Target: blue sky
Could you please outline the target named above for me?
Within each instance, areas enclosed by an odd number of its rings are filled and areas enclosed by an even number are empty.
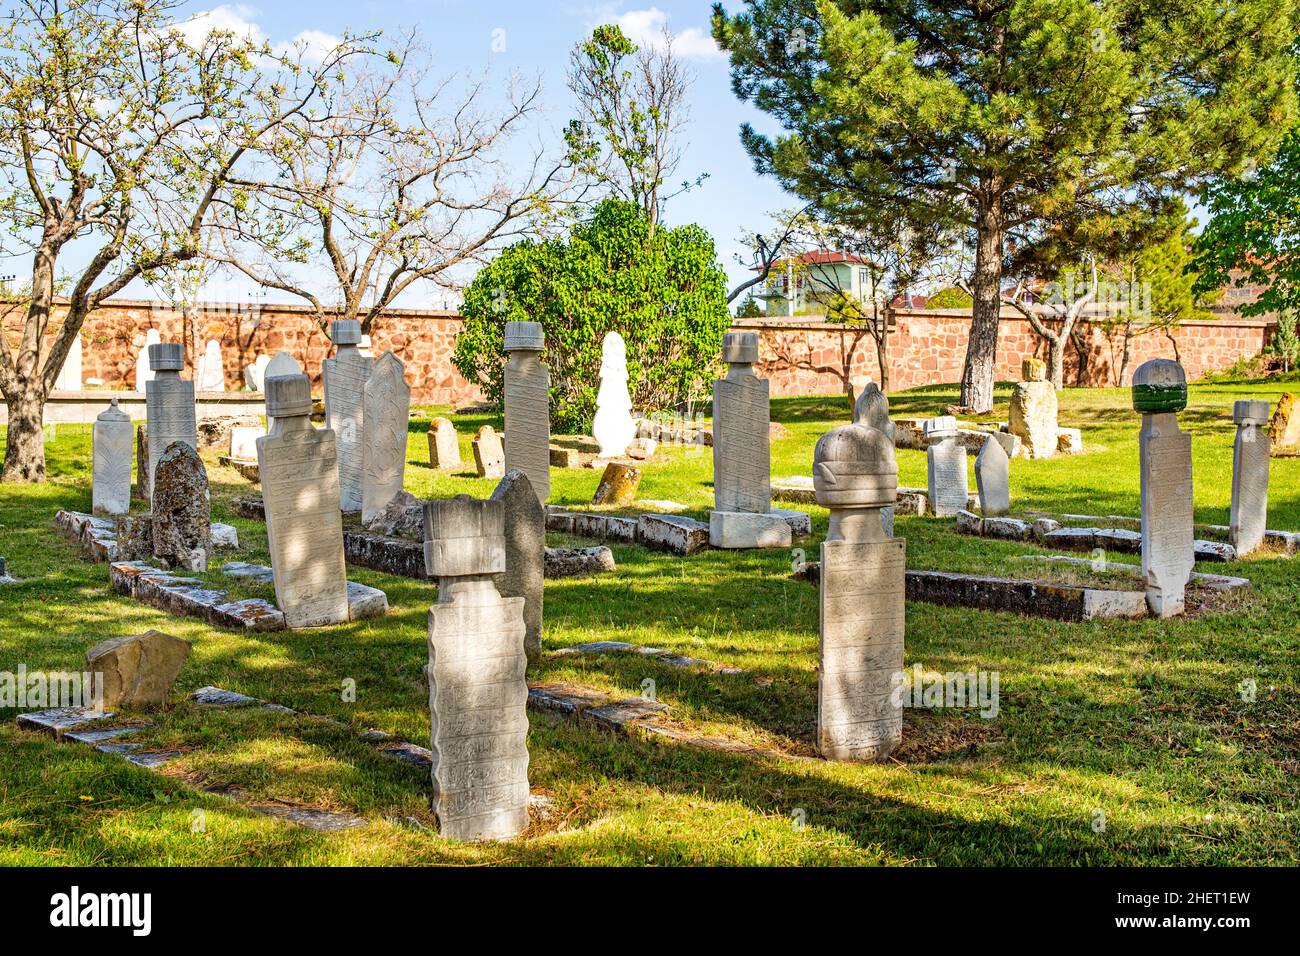
[[[515,0],[427,0],[420,2],[385,0],[295,0],[288,2],[249,4],[190,3],[183,10],[206,14],[220,26],[250,28],[275,45],[299,38],[324,45],[343,33],[418,27],[440,74],[486,75],[503,85],[514,72],[543,79],[546,126],[557,130],[575,114],[572,99],[564,83],[569,50],[599,23],[616,22],[637,42],[658,36],[664,25],[675,35],[674,49],[696,75],[690,97],[691,122],[687,129],[678,181],[709,173],[705,183],[669,204],[665,216],[671,226],[693,221],[708,230],[717,243],[719,258],[735,281],[747,273],[735,260],[742,231],[765,228],[770,212],[797,204],[773,180],[757,176],[737,137],[740,124],[747,120],[766,126],[761,115],[735,98],[730,89],[728,62],[709,37],[709,0],[657,0],[653,2],[592,4]],[[404,297],[403,306],[427,304],[427,293]],[[147,295],[147,290],[133,285],[126,294]]]

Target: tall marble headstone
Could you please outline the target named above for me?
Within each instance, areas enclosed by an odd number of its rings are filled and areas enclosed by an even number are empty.
[[[545,344],[542,324],[535,322],[506,322],[504,338],[504,349],[508,357],[504,372],[504,426],[508,440],[505,450],[505,468],[507,472],[517,469],[527,475],[532,488],[543,505],[550,494],[550,468],[549,369],[539,360]]]
[[[346,512],[356,512],[362,509],[362,459],[364,388],[371,371],[372,359],[362,354],[356,347],[361,340],[361,324],[355,320],[336,320],[331,322],[331,338],[336,346],[336,356],[323,362],[323,376],[326,426],[336,434],[341,508]]]
[[[346,575],[340,510],[335,435],[330,429],[316,429],[310,422],[311,405],[310,380],[304,375],[269,377],[265,383],[267,414],[276,421],[271,433],[256,440],[257,455],[277,603],[291,628],[315,627],[345,622],[349,619]]]
[[[196,387],[199,392],[225,392],[224,363],[220,342],[215,339],[211,339],[206,342],[205,351],[195,375]]]
[[[179,374],[184,365],[184,349],[180,343],[160,343],[149,346],[149,361],[153,377],[145,383],[149,462],[150,500],[159,459],[173,442],[184,442],[197,452],[198,446],[194,383],[181,379]]]
[[[1184,611],[1185,589],[1194,568],[1194,523],[1191,436],[1178,428],[1177,413],[1186,407],[1187,391],[1184,370],[1175,360],[1153,359],[1140,366],[1134,373],[1132,387],[1133,407],[1143,415],[1139,439],[1140,456],[1142,568],[1147,588],[1147,604],[1154,615],[1164,618],[1180,614]]]
[[[267,364],[264,373],[265,378],[291,376],[303,374],[303,369],[289,351],[279,351]],[[274,426],[273,418],[268,414],[267,419],[267,427],[268,431]]]
[[[934,515],[941,517],[951,516],[966,508],[968,497],[968,480],[965,448],[957,442],[958,425],[953,416],[940,416],[926,421],[923,427],[924,435],[930,443],[927,449],[927,469],[929,504]]]
[[[118,400],[113,398],[108,409],[99,414],[93,427],[92,444],[93,469],[92,490],[92,509],[96,514],[113,515],[125,515],[130,511],[134,430],[129,416],[118,407]]]
[[[391,351],[386,351],[374,363],[364,388],[362,417],[364,425],[362,448],[362,520],[367,523],[401,493],[406,462],[407,436],[410,414],[410,388],[406,382],[404,366]]]
[[[874,428],[884,433],[891,443],[896,441],[896,428],[890,416],[888,400],[876,382],[867,381],[862,385],[854,406],[853,423]],[[880,509],[882,526],[887,536],[893,537],[895,522],[895,506],[892,502],[889,506]]]
[[[879,511],[895,502],[897,494],[897,468],[893,441],[882,429],[860,422],[828,432],[817,443],[814,454],[814,492],[817,503],[830,509],[829,533],[821,548],[820,587],[820,667],[818,687],[818,749],[827,759],[873,761],[886,758],[900,744],[902,733],[902,700],[893,693],[903,671],[906,540],[886,535]]]
[[[161,342],[159,329],[151,328],[146,331],[145,342],[137,358],[135,374],[135,390],[142,393],[146,392],[146,383],[154,377],[149,358],[149,348]]]
[[[509,469],[492,494],[490,499],[501,502],[504,510],[504,541],[507,570],[496,578],[496,585],[502,597],[524,597],[525,652],[530,663],[540,661],[543,609],[546,540],[544,507],[532,489],[528,475],[517,469]]]
[[[599,458],[622,457],[626,452],[628,446],[636,436],[636,426],[631,414],[632,404],[628,388],[628,373],[625,342],[619,332],[611,331],[604,338],[602,344],[602,358],[596,411],[593,422],[593,435],[599,445]]]
[[[436,417],[431,420],[428,437],[430,467],[437,469],[444,469],[461,466],[462,461],[459,449],[459,439],[454,424],[446,417]]]
[[[438,579],[438,599],[429,612],[427,673],[430,699],[432,768],[434,807],[442,837],[464,840],[509,839],[528,827],[528,731],[524,609],[524,597],[501,597],[493,577],[506,571],[503,503],[460,496],[450,500],[428,502],[425,507],[425,558],[427,574]]]
[[[63,365],[52,389],[60,391],[80,391],[83,386],[83,347],[81,338],[78,334],[73,339]]]
[[[1261,400],[1235,401],[1234,416],[1237,428],[1234,444],[1233,474],[1230,519],[1230,540],[1240,557],[1257,550],[1264,541],[1267,524],[1268,493],[1271,441],[1264,427],[1269,422],[1269,403]]]
[[[993,435],[989,435],[976,458],[975,465],[975,472],[982,513],[987,516],[1007,515],[1010,511],[1009,472],[1009,458],[1001,441]]]

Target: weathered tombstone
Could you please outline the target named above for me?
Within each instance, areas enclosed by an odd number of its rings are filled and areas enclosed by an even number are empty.
[[[199,392],[225,392],[224,362],[219,340],[211,339],[206,342],[205,351],[195,375],[196,387]]]
[[[1009,472],[1009,459],[1003,445],[994,435],[990,434],[976,458],[975,465],[975,472],[982,513],[986,516],[1007,515],[1010,511]]]
[[[549,418],[549,370],[539,359],[544,346],[543,326],[536,322],[507,322],[504,335],[504,349],[508,356],[504,372],[504,409],[505,431],[509,438],[505,451],[504,466],[507,472],[517,469],[527,475],[533,490],[543,504],[550,495]]]
[[[87,672],[101,677],[104,698],[97,702],[99,709],[108,710],[157,708],[167,704],[170,691],[190,654],[192,647],[190,642],[153,630],[141,634],[110,639],[89,649],[85,654]]]
[[[524,649],[530,663],[540,661],[545,560],[545,508],[532,488],[528,475],[519,469],[510,469],[491,495],[491,500],[501,502],[504,512],[505,571],[496,577],[496,588],[503,597],[524,597],[523,615],[525,626]]]
[[[83,347],[81,338],[78,334],[72,341],[67,355],[52,390],[63,391],[80,391],[83,386]]]
[[[149,473],[148,427],[147,422],[136,426],[135,443],[136,482],[133,493],[134,497],[148,503],[151,483]]]
[[[966,508],[968,496],[968,482],[966,452],[963,446],[956,441],[958,430],[956,419],[951,416],[939,416],[926,421],[923,426],[925,438],[931,443],[927,449],[927,467],[929,503],[932,513],[939,517],[951,516]]]
[[[462,462],[459,450],[459,440],[455,427],[451,421],[444,417],[434,417],[431,422],[428,434],[429,456],[430,467],[437,469],[444,469],[460,467]]]
[[[310,424],[311,403],[310,382],[305,375],[270,377],[266,383],[267,414],[276,420],[272,433],[257,440],[257,454],[277,603],[289,628],[315,627],[344,622],[349,619],[335,436],[330,429],[317,429]]]
[[[632,405],[628,388],[628,374],[625,342],[619,333],[612,331],[605,336],[602,343],[602,358],[596,411],[593,423],[593,435],[598,443],[600,458],[622,457],[628,446],[636,436],[636,425],[631,415]]]
[[[151,328],[146,331],[145,343],[137,357],[135,376],[135,390],[142,393],[146,393],[146,383],[153,379],[154,375],[150,364],[149,353],[150,347],[161,342],[159,330]]]
[[[184,347],[177,343],[160,343],[149,346],[149,361],[154,377],[145,384],[148,439],[150,501],[156,478],[157,463],[173,442],[183,442],[197,452],[198,446],[194,383],[180,378],[179,373],[184,365]]]
[[[212,548],[209,487],[205,469],[195,449],[183,441],[173,441],[156,462],[152,493],[152,532],[153,556],[169,569],[205,571]]]
[[[336,346],[336,356],[323,362],[323,377],[326,426],[336,434],[341,509],[345,512],[358,512],[362,506],[362,485],[361,478],[362,458],[364,389],[371,371],[372,360],[356,349],[361,337],[361,324],[355,320],[336,320],[331,322],[331,338]]]
[[[92,481],[92,509],[95,514],[120,515],[130,511],[134,430],[129,416],[118,407],[118,400],[113,398],[108,409],[100,413],[93,428],[92,443],[93,472]]]
[[[1284,454],[1289,455],[1300,452],[1300,401],[1294,393],[1284,392],[1280,397],[1269,425],[1270,438],[1274,454]]]
[[[1009,406],[1008,431],[1022,440],[1025,457],[1034,459],[1055,457],[1058,449],[1058,401],[1055,388],[1046,378],[1046,365],[1041,359],[1030,358],[1023,361],[1022,368],[1023,381],[1016,385]]]
[[[1180,614],[1184,611],[1185,587],[1194,568],[1194,523],[1191,436],[1178,428],[1177,412],[1186,407],[1187,393],[1184,371],[1176,361],[1155,358],[1141,365],[1134,373],[1132,387],[1133,407],[1143,415],[1139,439],[1140,454],[1142,569],[1147,585],[1147,604],[1154,615],[1163,618]]]
[[[896,443],[896,428],[890,416],[888,400],[877,383],[868,380],[859,384],[859,394],[854,404],[853,423],[874,428],[884,433],[891,443]],[[882,526],[887,536],[893,537],[894,533],[896,508],[892,502],[889,506],[880,509]]]
[[[1269,416],[1269,402],[1260,400],[1243,400],[1234,403],[1234,418],[1237,428],[1234,444],[1233,474],[1230,519],[1230,540],[1240,557],[1257,550],[1264,540],[1267,527],[1267,510],[1271,441],[1263,426],[1267,424]]]
[[[606,466],[592,500],[594,505],[625,506],[635,501],[643,473],[641,468],[610,461]]]
[[[820,669],[818,687],[818,749],[827,759],[865,761],[883,760],[900,744],[902,733],[902,706],[894,691],[903,668],[906,542],[886,535],[879,512],[897,499],[897,469],[893,441],[883,429],[857,423],[830,431],[818,441],[814,455],[814,489],[817,503],[830,509],[829,533],[821,548],[820,585]]]
[[[407,438],[410,414],[410,387],[406,384],[404,366],[390,350],[373,362],[372,371],[364,387],[362,420],[364,424],[362,447],[362,521],[367,521],[384,509],[402,490],[406,460]]]
[[[510,839],[528,826],[527,689],[523,597],[501,597],[493,577],[506,571],[503,503],[460,497],[426,504],[425,558],[427,574],[438,579],[438,600],[429,613],[427,673],[430,699],[433,802],[442,837],[464,840]]]
[[[501,438],[490,425],[482,425],[472,440],[472,445],[477,475],[481,478],[504,478],[505,468],[505,458]]]
[[[272,377],[283,377],[303,374],[303,369],[289,351],[280,351],[267,363],[264,373],[263,387],[265,385],[265,381]],[[273,418],[268,414],[267,419],[267,431],[271,429],[274,424]]]
[[[269,432],[259,427],[245,426],[232,426],[230,433],[229,455],[232,460],[251,462],[256,460],[256,440]]]
[[[260,354],[253,363],[246,366],[244,370],[246,389],[255,392],[263,392],[266,375],[266,370],[271,360],[264,354]]]

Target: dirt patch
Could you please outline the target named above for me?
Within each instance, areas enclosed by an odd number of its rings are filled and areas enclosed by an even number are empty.
[[[906,764],[925,764],[941,760],[966,759],[977,756],[982,748],[1003,738],[998,726],[987,722],[948,717],[939,717],[931,714],[905,710],[902,744],[890,757],[891,761]]]

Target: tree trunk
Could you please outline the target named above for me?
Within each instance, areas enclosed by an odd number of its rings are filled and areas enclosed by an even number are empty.
[[[1,479],[5,482],[43,482],[46,477],[43,426],[43,403],[39,383],[29,381],[24,383],[22,393],[6,397],[8,419],[5,456]]]
[[[1064,332],[1058,334],[1053,338],[1048,339],[1049,348],[1048,357],[1048,379],[1059,392],[1063,387],[1064,351],[1065,353],[1066,337]]]
[[[998,203],[980,211],[977,226],[977,240],[974,273],[971,290],[973,300],[972,317],[961,384],[960,404],[980,414],[992,410],[1001,301],[1002,261],[1003,242],[1002,211]]]
[[[877,333],[874,337],[876,346],[877,359],[880,378],[879,386],[882,393],[888,394],[890,381],[888,363],[888,346],[889,324],[891,316],[889,308],[877,313],[876,328]]]

